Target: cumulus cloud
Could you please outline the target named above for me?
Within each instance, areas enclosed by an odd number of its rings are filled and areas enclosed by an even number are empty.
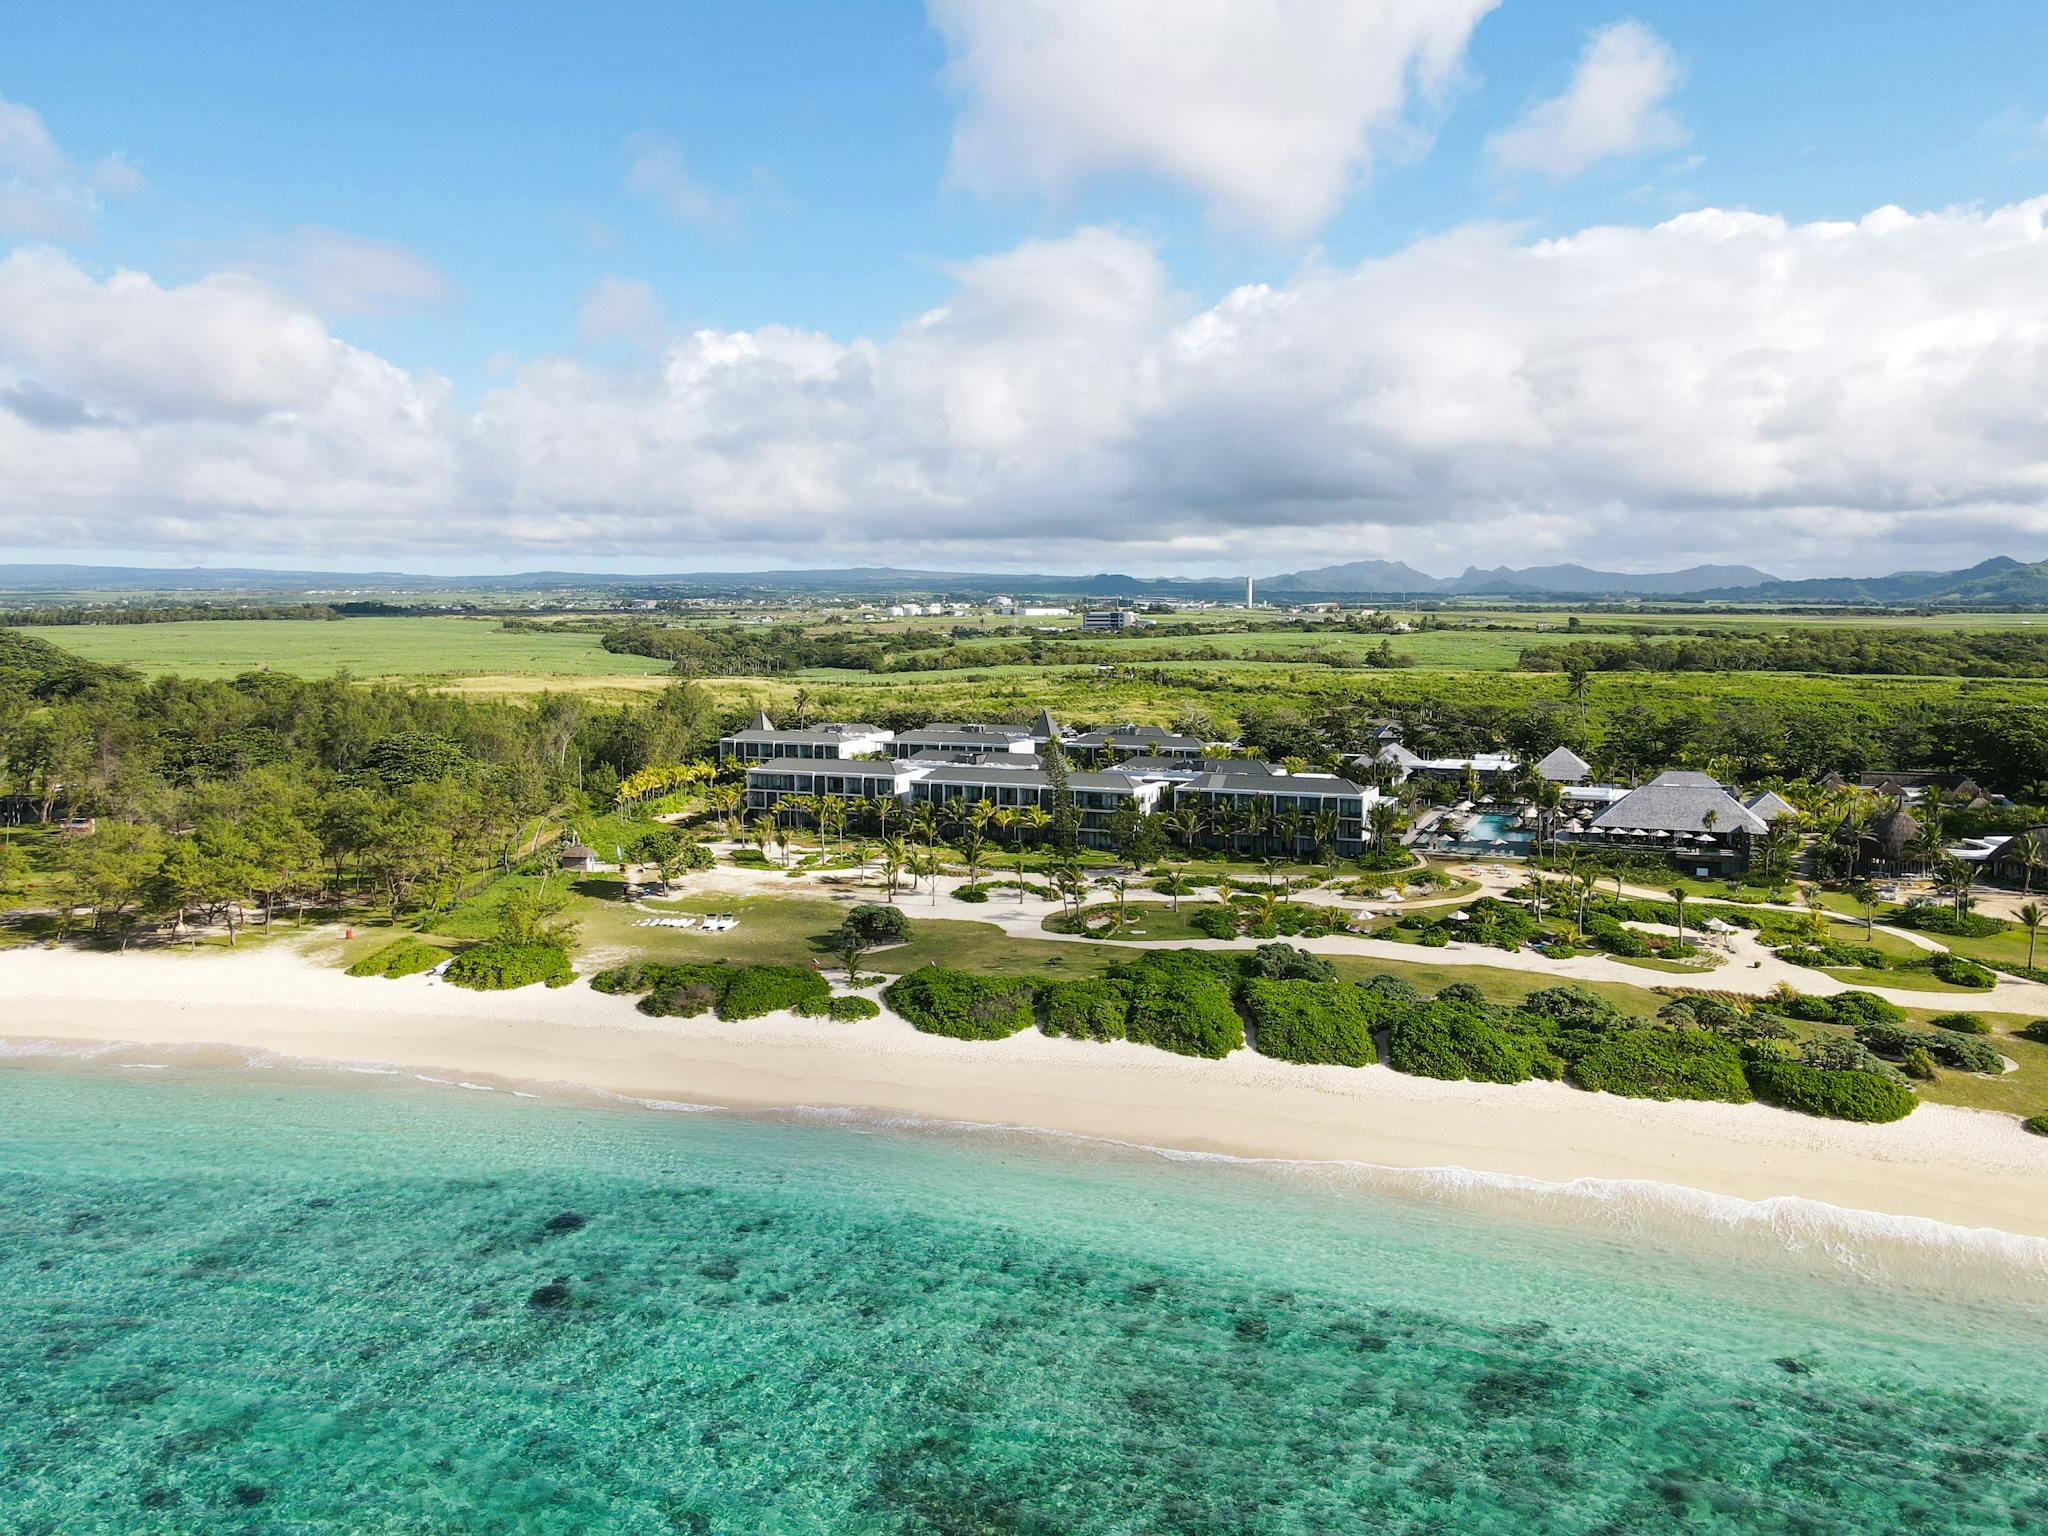
[[[1791,572],[2041,552],[2048,543],[2048,197],[2016,205],[1805,224],[1721,209],[1533,242],[1495,225],[1462,228],[1352,268],[1319,267],[1203,305],[1175,292],[1150,244],[1121,230],[1087,229],[961,265],[945,302],[884,338],[850,340],[787,327],[697,331],[611,365],[555,356],[523,362],[468,410],[450,404],[445,387],[341,343],[298,301],[242,277],[164,288],[133,272],[98,280],[48,250],[0,262],[0,524],[35,527],[51,545],[539,557],[627,556],[667,568],[844,560],[1047,568],[1267,570],[1384,554],[1434,569],[1571,557],[1638,566],[1719,557]]]
[[[33,108],[0,98],[0,233],[40,240],[80,240],[89,235],[100,211],[99,192],[118,197],[139,191],[143,183],[139,172],[120,154],[109,156],[81,177]]]
[[[1669,46],[1651,30],[1633,21],[1621,21],[1595,32],[1582,53],[1567,91],[1533,106],[1516,123],[1487,139],[1487,149],[1497,169],[1508,174],[1532,172],[1558,181],[1572,178],[1600,160],[1667,146],[1684,139],[1684,129],[1662,104],[1682,78],[1681,66]]]
[[[1286,239],[1311,233],[1370,171],[1375,136],[1401,127],[1414,95],[1434,92],[1454,73],[1475,23],[1499,0],[1026,0],[928,0],[928,11],[948,47],[947,79],[962,105],[952,144],[952,171],[962,183],[990,192],[1018,187],[1055,194],[1095,174],[1145,173],[1182,184],[1226,218]]]

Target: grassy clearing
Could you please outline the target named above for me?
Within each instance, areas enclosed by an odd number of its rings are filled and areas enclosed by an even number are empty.
[[[425,617],[338,620],[226,620],[137,625],[52,626],[35,631],[55,645],[91,660],[130,666],[148,675],[174,674],[205,678],[228,677],[263,669],[322,679],[345,671],[362,679],[411,679],[430,681],[470,675],[525,679],[628,679],[657,677],[668,669],[659,659],[606,653],[593,633],[508,632],[492,619]]]

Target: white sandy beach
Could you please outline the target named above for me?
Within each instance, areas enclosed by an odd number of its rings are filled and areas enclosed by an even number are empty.
[[[281,945],[242,954],[99,954],[29,948],[0,953],[0,1036],[10,1041],[120,1041],[148,1045],[228,1044],[321,1061],[366,1062],[512,1082],[579,1085],[646,1099],[743,1107],[857,1108],[941,1120],[1031,1127],[1135,1144],[1249,1157],[1345,1161],[1407,1169],[1450,1168],[1546,1180],[1647,1180],[1751,1200],[1791,1196],[1857,1209],[2048,1238],[2048,1140],[2025,1135],[2011,1117],[1928,1104],[1897,1125],[1867,1126],[1824,1121],[1756,1105],[1638,1102],[1547,1084],[1438,1083],[1377,1068],[1299,1067],[1241,1052],[1222,1062],[1185,1059],[1140,1046],[1054,1040],[1031,1032],[994,1044],[925,1036],[891,1016],[852,1025],[785,1015],[738,1023],[647,1019],[628,1000],[574,988],[477,995],[428,979],[354,979]]]

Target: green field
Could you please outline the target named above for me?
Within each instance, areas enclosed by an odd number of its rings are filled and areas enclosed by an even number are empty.
[[[666,664],[653,658],[607,653],[594,633],[506,631],[497,620],[444,617],[376,618],[324,621],[282,619],[197,621],[154,624],[49,626],[33,633],[87,659],[130,666],[144,673],[216,678],[265,669],[318,679],[345,672],[362,679],[447,680],[484,677],[511,679],[634,679],[665,674]]]

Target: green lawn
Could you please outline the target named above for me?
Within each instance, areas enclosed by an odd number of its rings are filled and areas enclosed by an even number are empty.
[[[72,625],[38,628],[34,634],[87,659],[130,666],[150,675],[172,673],[195,677],[226,677],[265,668],[312,679],[346,672],[362,679],[443,679],[467,676],[628,679],[662,675],[668,668],[658,659],[605,652],[594,633],[505,631],[495,619],[382,617],[339,620],[231,620],[121,625]]]

